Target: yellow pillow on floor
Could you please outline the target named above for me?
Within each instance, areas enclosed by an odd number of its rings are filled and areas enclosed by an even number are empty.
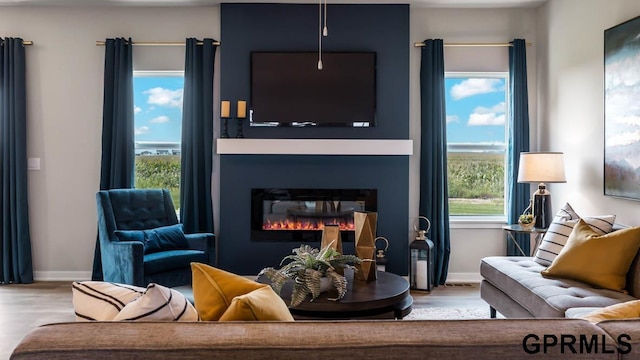
[[[627,228],[603,235],[596,233],[584,220],[580,219],[571,233],[565,246],[547,269],[540,272],[544,277],[553,278],[562,278],[574,280],[589,284],[600,288],[618,291],[623,291],[626,284],[626,274],[640,246],[640,227]]]
[[[202,321],[229,321],[240,320],[244,321],[255,320],[273,320],[292,321],[293,319],[285,303],[272,289],[269,285],[259,283],[238,275],[221,270],[202,263],[191,263],[192,271],[192,284],[195,307]]]
[[[231,304],[232,300],[237,296],[244,295],[267,285],[256,282],[235,274],[221,270],[206,264],[191,262],[192,274],[192,282],[194,305],[202,321],[217,321]]]
[[[268,284],[263,287],[255,290],[249,293],[235,297],[228,308],[220,318],[219,321],[292,321],[294,320],[287,306],[280,296],[276,294]]]
[[[612,319],[619,319],[640,318],[640,299],[626,302],[609,306],[592,312],[580,317],[594,324],[596,324],[602,321]]]

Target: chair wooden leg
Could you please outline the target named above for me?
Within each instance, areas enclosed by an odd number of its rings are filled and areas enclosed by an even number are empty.
[[[492,307],[490,307],[490,317],[493,319],[495,319],[497,315],[496,309]]]

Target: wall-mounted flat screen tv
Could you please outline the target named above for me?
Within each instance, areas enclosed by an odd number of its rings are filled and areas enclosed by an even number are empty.
[[[291,126],[295,127],[314,126],[331,126],[368,127],[375,126],[376,108],[376,52],[322,52],[323,69],[318,71],[318,52],[251,52],[250,126]]]

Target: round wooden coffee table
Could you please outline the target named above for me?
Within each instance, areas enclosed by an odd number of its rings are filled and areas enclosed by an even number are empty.
[[[410,294],[408,281],[396,274],[381,271],[377,272],[377,280],[369,282],[353,279],[353,271],[345,268],[345,276],[348,282],[347,292],[343,298],[337,301],[327,300],[337,296],[337,291],[333,289],[323,293],[313,301],[306,300],[298,306],[289,309],[295,319],[365,319],[374,318],[401,319],[411,312],[413,300]],[[292,282],[288,282],[282,287],[281,296],[287,305],[291,302]],[[260,276],[256,281],[264,283],[269,283],[268,277]]]

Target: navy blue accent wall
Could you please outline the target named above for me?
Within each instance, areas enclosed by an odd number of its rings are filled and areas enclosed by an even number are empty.
[[[329,35],[323,39],[323,51],[376,51],[377,79],[377,92],[376,127],[331,129],[323,128],[274,128],[244,127],[244,136],[254,138],[350,138],[407,139],[409,134],[409,53],[411,49],[409,39],[409,5],[329,5],[327,10]],[[235,100],[250,100],[250,51],[318,51],[318,5],[277,4],[221,4],[221,100],[232,100],[232,114],[235,114]],[[231,122],[229,127],[231,136],[235,135],[235,122]],[[315,62],[308,65],[316,68]]]
[[[301,244],[282,242],[259,242],[250,240],[250,194],[252,188],[372,188],[378,189],[378,213],[377,234],[390,240],[388,271],[403,275],[408,274],[408,245],[410,221],[408,214],[409,157],[405,156],[226,155],[225,155],[220,155],[220,223],[216,232],[219,239],[219,266],[226,270],[245,275],[255,274],[265,266],[278,266],[280,260]],[[329,36],[323,40],[323,49],[327,51],[375,51],[377,55],[377,126],[370,128],[250,128],[245,125],[244,132],[246,138],[341,138],[364,139],[409,139],[409,5],[328,5]],[[221,99],[235,101],[249,99],[249,55],[251,51],[317,51],[318,29],[318,5],[282,4],[221,4]],[[353,243],[344,243],[345,253],[353,253]],[[235,122],[229,122],[229,131],[232,137],[235,133]]]

